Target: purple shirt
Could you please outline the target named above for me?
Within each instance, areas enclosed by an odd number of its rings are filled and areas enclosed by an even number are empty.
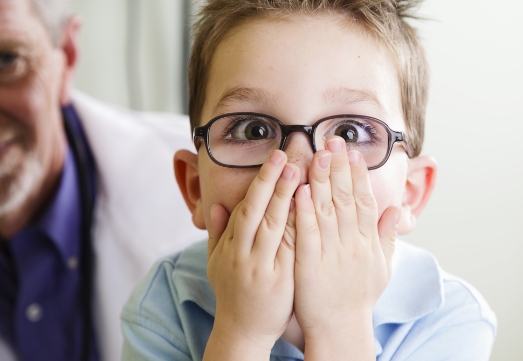
[[[20,359],[24,361],[37,360],[68,361],[81,360],[82,346],[84,336],[83,313],[81,299],[82,284],[80,268],[82,233],[81,193],[75,159],[70,148],[68,147],[63,170],[58,188],[54,196],[37,220],[7,241],[7,249],[0,249],[0,337],[6,340]],[[70,106],[63,109],[66,118],[73,126],[80,139],[87,144],[73,108]],[[94,176],[92,167],[90,177]],[[90,359],[97,360],[97,356]]]

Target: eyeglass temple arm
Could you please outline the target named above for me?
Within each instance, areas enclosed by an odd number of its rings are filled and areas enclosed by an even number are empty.
[[[207,135],[208,129],[208,128],[204,126],[199,126],[201,127],[195,127],[193,130],[193,142],[197,151],[199,148],[201,143],[198,140],[198,138],[202,138],[204,141]]]
[[[411,158],[413,157],[412,149],[409,143],[408,138],[404,132],[398,132],[394,131],[392,132],[393,136],[393,143],[397,142],[401,142],[401,144],[404,148],[407,153],[408,157]]]

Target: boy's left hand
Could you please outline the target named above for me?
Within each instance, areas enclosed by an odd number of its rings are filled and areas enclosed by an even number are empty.
[[[360,152],[346,152],[344,139],[332,136],[327,142],[327,150],[317,152],[312,160],[309,172],[309,185],[301,185],[295,194],[296,208],[296,248],[294,312],[305,337],[308,352],[311,345],[321,343],[326,340],[336,349],[335,341],[340,340],[337,346],[360,346],[365,349],[371,347],[374,356],[374,342],[372,324],[372,311],[378,299],[385,289],[391,277],[391,265],[397,228],[397,220],[400,210],[395,207],[387,208],[378,223],[378,210],[369,179],[367,167]]]

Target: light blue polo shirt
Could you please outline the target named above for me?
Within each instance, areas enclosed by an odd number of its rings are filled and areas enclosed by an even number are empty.
[[[431,361],[436,360],[479,361],[488,360],[495,337],[497,321],[494,314],[482,296],[472,287],[465,282],[443,271],[430,253],[398,240],[393,262],[393,276],[387,288],[375,306],[373,317],[377,361]],[[135,288],[122,313],[122,329],[125,339],[122,360],[172,360],[181,361],[202,360],[206,344],[213,326],[216,300],[206,275],[207,257],[207,242],[200,242],[182,252],[159,261],[144,280]],[[291,344],[281,339],[275,343],[271,353],[270,361],[304,360],[304,354]]]

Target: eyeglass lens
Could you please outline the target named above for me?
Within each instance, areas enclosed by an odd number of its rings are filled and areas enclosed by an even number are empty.
[[[282,139],[282,130],[279,124],[273,119],[257,115],[231,115],[216,120],[209,129],[209,148],[213,157],[222,164],[236,166],[250,166],[263,164],[275,149],[279,149]],[[325,148],[325,140],[333,135],[341,136],[346,142],[347,151],[356,150],[362,154],[368,167],[372,167],[381,163],[387,155],[388,147],[388,130],[381,124],[369,119],[345,117],[327,119],[318,124],[314,135],[316,149],[321,150]]]

